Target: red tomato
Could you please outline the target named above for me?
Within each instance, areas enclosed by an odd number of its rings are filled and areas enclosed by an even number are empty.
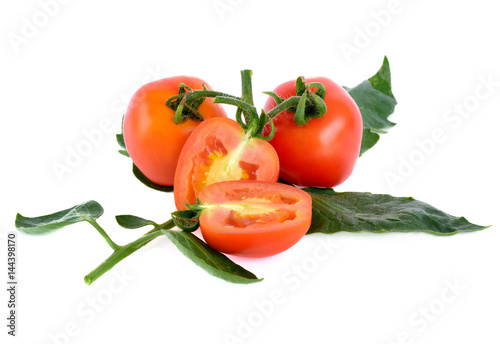
[[[291,247],[303,237],[310,227],[312,212],[312,201],[309,194],[295,187],[283,184],[258,181],[227,181],[212,184],[204,188],[199,194],[199,198],[204,208],[199,219],[200,226],[203,237],[209,246],[221,252],[248,257],[261,257],[270,256],[281,252]]]
[[[280,162],[280,175],[283,179],[296,185],[326,187],[332,187],[340,184],[348,178],[352,172],[360,151],[363,127],[362,118],[358,107],[350,95],[341,87],[329,79],[322,77],[305,79],[305,82],[320,82],[325,86],[326,90],[325,102],[327,106],[327,113],[320,118],[312,118],[306,125],[299,127],[294,122],[292,113],[285,111],[279,114],[273,119],[276,129],[275,136],[270,142],[277,151]],[[282,98],[288,98],[296,95],[295,88],[295,80],[283,83],[273,91]],[[276,105],[274,99],[270,97],[266,102],[263,109],[267,112]]]
[[[161,185],[173,185],[176,167],[180,152],[189,135],[200,122],[189,119],[182,123],[176,125],[173,119],[176,112],[165,105],[166,100],[178,93],[180,83],[185,84],[193,89],[203,89],[202,84],[210,89],[209,85],[199,78],[186,76],[177,76],[159,80],[143,85],[133,96],[129,104],[124,118],[123,133],[127,150],[133,162],[146,177],[155,183]],[[205,119],[216,117],[227,117],[224,109],[218,104],[213,104],[212,98],[207,98],[198,108]]]
[[[192,133],[181,152],[175,177],[174,188],[175,203],[178,210],[187,209],[186,204],[195,204],[199,193],[205,186],[217,182],[228,180],[259,180],[276,182],[279,175],[279,161],[275,150],[267,141],[249,137],[238,123],[232,119],[219,117],[207,120],[200,124]]]

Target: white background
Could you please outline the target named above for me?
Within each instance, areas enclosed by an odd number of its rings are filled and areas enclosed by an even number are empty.
[[[394,93],[399,103],[391,119],[398,124],[357,163],[354,173],[337,191],[366,191],[413,197],[491,229],[443,238],[421,233],[309,235],[288,251],[272,258],[234,260],[265,280],[254,285],[234,285],[212,277],[189,261],[165,238],[160,238],[121,263],[89,287],[82,278],[112,252],[92,227],[84,222],[39,238],[18,234],[18,337],[6,336],[7,293],[1,293],[2,337],[18,343],[166,343],[427,343],[499,343],[500,300],[498,210],[498,137],[500,98],[499,44],[500,20],[490,0],[446,2],[422,1],[247,1],[243,0],[169,1],[68,1],[64,3],[31,0],[19,2],[3,2],[0,9],[1,35],[0,91],[1,95],[1,270],[6,281],[6,232],[14,230],[15,213],[36,216],[60,210],[90,199],[98,200],[106,210],[99,222],[118,243],[130,242],[143,232],[121,229],[114,223],[114,214],[132,214],[163,222],[174,209],[172,196],[143,187],[130,173],[130,160],[118,154],[115,138],[128,97],[146,81],[181,74],[200,76],[215,89],[235,94],[240,92],[239,70],[253,69],[256,106],[262,106],[266,98],[261,93],[295,77],[324,75],[343,85],[353,86],[376,73],[386,54],[391,64]],[[102,122],[111,121],[113,127],[71,171],[58,178],[52,164],[64,163],[70,150],[86,141],[85,132],[97,130]],[[437,128],[446,137],[424,153],[416,142],[428,142]],[[388,173],[400,174],[404,160],[414,162],[396,185],[387,182]],[[458,117],[458,107],[468,108],[466,118]],[[481,78],[492,82],[490,90],[481,85]],[[341,51],[348,44],[356,51],[350,54]]]

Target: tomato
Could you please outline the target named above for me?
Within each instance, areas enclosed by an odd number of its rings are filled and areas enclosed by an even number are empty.
[[[175,124],[173,119],[176,112],[165,105],[166,100],[178,93],[180,83],[185,84],[193,89],[203,89],[203,84],[210,89],[209,85],[199,78],[186,76],[177,76],[159,80],[143,85],[133,96],[128,106],[124,119],[123,132],[126,148],[133,162],[146,177],[155,183],[161,185],[173,185],[176,166],[182,147],[193,130],[201,122],[188,119],[184,123]],[[227,117],[224,109],[218,104],[213,104],[212,98],[207,98],[198,108],[205,119],[216,117]]]
[[[327,113],[320,118],[312,118],[306,125],[299,127],[294,122],[292,113],[285,111],[273,118],[276,130],[274,138],[270,142],[277,151],[280,162],[280,176],[285,180],[294,184],[304,186],[332,187],[340,184],[348,178],[352,172],[360,151],[363,127],[362,118],[358,107],[350,95],[341,87],[332,81],[324,77],[307,78],[304,82],[320,82],[325,86],[326,92],[324,100],[327,106]],[[282,98],[288,98],[296,95],[295,88],[295,80],[291,80],[280,85],[273,91]],[[275,100],[271,97],[266,102],[263,109],[267,112],[276,105]]]
[[[249,137],[237,122],[228,118],[219,117],[206,120],[197,127],[187,141],[180,155],[179,161],[175,176],[174,187],[174,193],[175,203],[178,210],[187,209],[186,204],[195,204],[199,193],[205,186],[216,182],[228,180],[259,180],[276,182],[279,176],[279,162],[275,149],[266,141],[261,139]]]
[[[202,235],[209,246],[221,252],[236,255],[250,257],[261,257],[270,256],[281,252],[291,247],[303,237],[310,227],[312,212],[312,200],[308,193],[295,187],[283,184],[258,181],[227,181],[212,184],[206,187],[200,192],[199,199],[204,206],[199,219]]]

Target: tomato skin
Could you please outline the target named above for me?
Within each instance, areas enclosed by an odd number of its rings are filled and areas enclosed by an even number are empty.
[[[200,191],[207,185],[226,180],[235,180],[246,179],[276,182],[279,176],[279,163],[278,156],[274,148],[265,140],[248,137],[237,122],[228,118],[219,117],[206,120],[196,128],[186,142],[180,155],[174,183],[174,197],[177,210],[187,210],[186,204],[195,204]]]
[[[208,245],[217,250],[224,253],[247,257],[264,257],[274,255],[286,250],[299,241],[307,232],[311,224],[312,208],[312,201],[310,195],[304,191],[289,185],[259,181],[226,181],[209,185],[199,192],[199,199],[207,208],[203,210],[199,219],[201,232]],[[251,206],[255,206],[258,214],[250,213],[238,209],[246,209]],[[263,211],[258,207],[264,207]]]
[[[189,135],[200,122],[189,119],[179,124],[174,123],[175,112],[164,104],[167,99],[177,94],[181,83],[185,84],[193,89],[203,89],[202,84],[211,89],[209,85],[199,78],[187,76],[176,76],[158,80],[144,85],[135,92],[129,104],[124,118],[123,131],[126,148],[133,162],[146,177],[155,183],[161,185],[173,185],[176,167],[180,152]],[[225,110],[218,104],[213,104],[212,98],[207,98],[198,108],[205,119],[216,117],[226,117]]]
[[[304,186],[333,187],[342,183],[350,176],[360,152],[363,127],[362,117],[358,107],[350,95],[341,87],[331,80],[324,77],[307,78],[304,82],[320,82],[325,86],[326,90],[325,102],[327,106],[327,113],[319,119],[313,118],[301,128],[293,122],[293,114],[285,111],[273,118],[276,129],[275,136],[270,142],[277,151],[280,161],[280,176],[285,180],[294,184]],[[291,80],[280,85],[273,91],[282,98],[287,98],[296,95],[295,88],[295,80]],[[266,113],[276,105],[273,98],[269,97],[264,106]]]

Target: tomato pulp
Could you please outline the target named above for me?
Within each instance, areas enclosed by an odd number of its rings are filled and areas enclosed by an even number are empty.
[[[199,221],[202,234],[207,244],[218,251],[230,254],[249,257],[262,257],[274,255],[288,249],[300,240],[308,230],[311,224],[312,208],[311,196],[306,192],[289,185],[259,181],[227,181],[209,185],[199,192],[199,200],[204,205]]]
[[[259,180],[276,182],[279,176],[279,162],[275,149],[266,141],[261,139],[249,137],[237,122],[231,119],[219,117],[206,120],[195,129],[182,150],[175,176],[174,189],[175,204],[178,210],[187,209],[186,204],[195,204],[200,191],[206,186],[218,182],[228,180]]]
[[[322,77],[304,79],[306,83],[313,82],[321,82],[325,87],[326,91],[324,101],[327,106],[327,113],[320,118],[311,118],[307,124],[300,127],[293,122],[294,114],[287,111],[282,112],[273,118],[276,130],[274,138],[270,142],[277,151],[280,162],[280,176],[285,180],[294,184],[304,186],[332,187],[341,184],[350,176],[360,152],[363,127],[362,117],[357,105],[350,95],[341,87],[329,79]],[[288,98],[296,95],[295,88],[295,80],[283,83],[273,91],[282,98]],[[277,105],[275,100],[270,96],[265,104],[264,109],[267,112]],[[269,125],[265,128],[268,132]]]
[[[124,119],[123,132],[126,148],[133,162],[146,177],[155,183],[161,185],[173,185],[176,166],[182,147],[193,130],[201,122],[189,119],[179,124],[174,123],[175,111],[165,105],[166,100],[179,93],[179,84],[183,83],[193,89],[199,90],[203,89],[203,84],[210,90],[209,85],[199,78],[187,76],[177,76],[159,80],[143,85],[133,96],[128,106]],[[212,98],[206,98],[198,108],[205,119],[216,117],[226,117],[225,111],[220,104],[213,104]]]

